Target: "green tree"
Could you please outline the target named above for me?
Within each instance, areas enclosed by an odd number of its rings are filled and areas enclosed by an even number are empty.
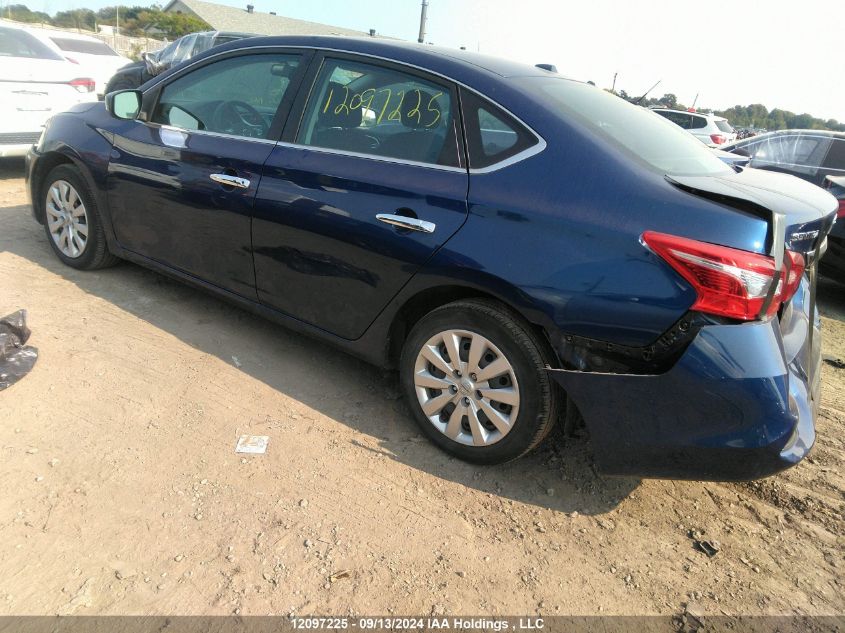
[[[77,9],[66,11],[58,12],[52,20],[52,24],[56,26],[69,27],[79,29],[84,29],[93,31],[96,30],[96,16],[94,12],[88,9]]]
[[[8,5],[2,13],[2,17],[22,22],[33,23],[44,23],[51,24],[52,22],[50,17],[47,13],[35,11],[31,11],[26,5],[20,4]]]

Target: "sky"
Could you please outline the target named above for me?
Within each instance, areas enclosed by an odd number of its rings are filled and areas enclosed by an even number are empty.
[[[842,45],[845,34],[845,0],[627,0],[429,0],[426,41],[449,47],[459,47],[529,63],[552,63],[566,76],[610,87],[617,72],[616,87],[639,96],[656,82],[661,82],[649,96],[673,92],[681,103],[690,105],[698,94],[698,105],[718,109],[754,103],[845,122],[845,56]],[[372,28],[383,34],[415,41],[419,30],[420,0],[221,0],[231,6],[255,5],[256,10],[366,31]],[[0,0],[25,3],[32,9],[53,13],[70,8],[100,8],[114,4],[114,0]],[[126,4],[148,5],[146,0],[127,0]]]

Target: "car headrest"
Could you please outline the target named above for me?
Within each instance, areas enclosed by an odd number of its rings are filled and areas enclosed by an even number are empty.
[[[414,89],[407,92],[402,103],[401,112],[401,121],[404,126],[413,129],[426,129],[430,130],[438,127],[442,120],[442,111],[437,100],[432,101],[433,95],[425,91]],[[441,112],[441,118],[434,127],[426,127],[434,118],[434,110]]]
[[[357,128],[361,125],[363,114],[363,108],[349,109],[349,89],[336,82],[329,82],[327,91],[327,95],[331,95],[331,99],[327,106],[324,100],[321,105],[318,117],[318,122],[321,127]]]

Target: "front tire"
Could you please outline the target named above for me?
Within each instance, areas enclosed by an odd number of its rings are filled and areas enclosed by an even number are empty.
[[[485,300],[464,300],[445,305],[432,311],[416,324],[405,342],[400,363],[400,377],[403,391],[415,418],[424,434],[443,450],[465,461],[484,464],[496,464],[516,459],[536,447],[549,433],[558,417],[563,398],[561,391],[551,380],[546,369],[551,360],[548,348],[520,317],[496,302]]]
[[[108,249],[100,214],[94,197],[78,169],[72,165],[63,164],[52,169],[44,180],[41,192],[41,199],[44,205],[45,217],[44,227],[50,246],[61,261],[71,267],[84,270],[92,270],[114,265],[118,260]]]

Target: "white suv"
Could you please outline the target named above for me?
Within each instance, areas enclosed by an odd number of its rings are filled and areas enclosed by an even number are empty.
[[[734,142],[737,137],[736,131],[730,124],[727,119],[710,114],[660,108],[655,108],[653,111],[683,128],[710,147],[715,147]]]

